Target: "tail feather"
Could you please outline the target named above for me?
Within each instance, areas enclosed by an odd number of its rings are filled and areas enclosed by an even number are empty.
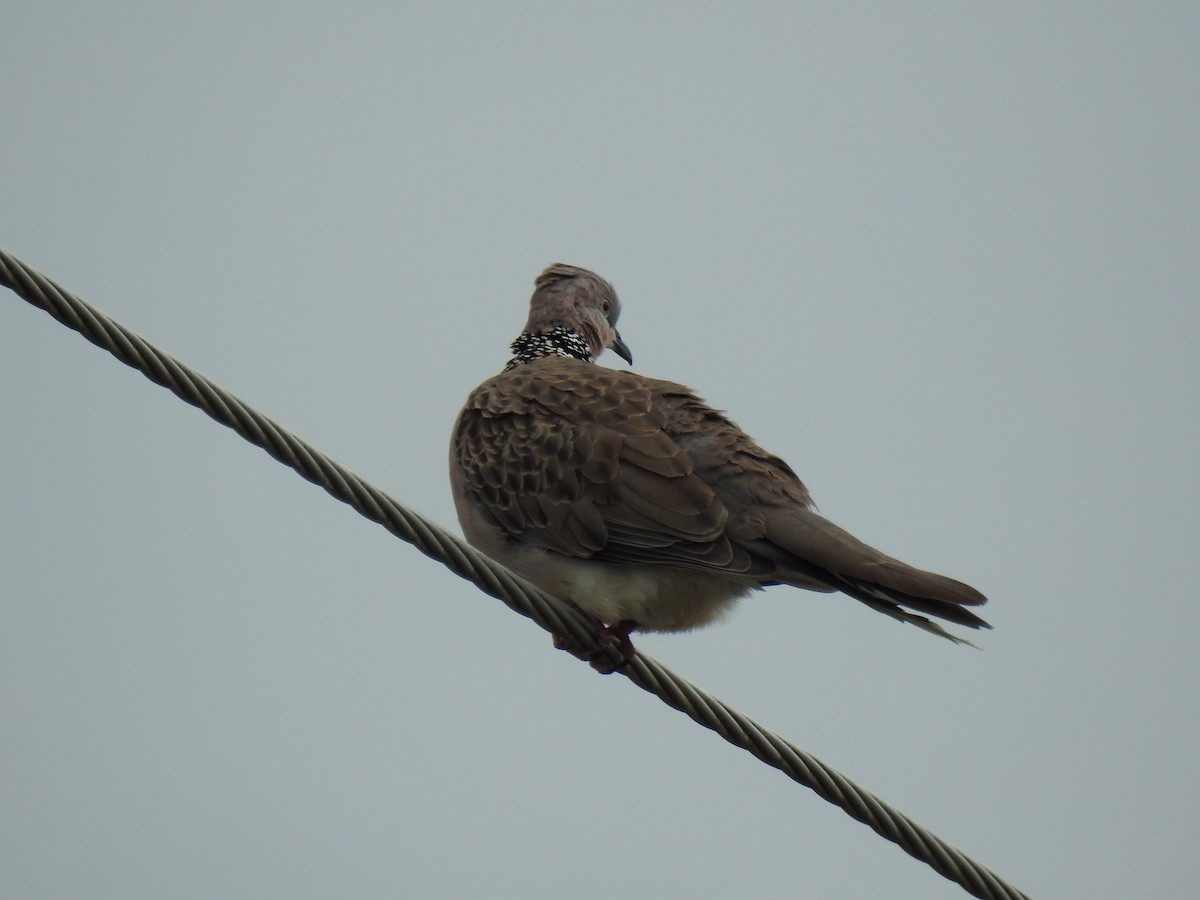
[[[878,582],[866,582],[856,579],[842,579],[838,586],[844,592],[859,599],[860,593],[869,595],[883,602],[898,605],[939,618],[972,628],[991,628],[988,623],[958,601],[941,596],[935,596],[932,589],[920,595],[895,590],[891,585],[885,585]],[[915,570],[919,574],[932,574]]]
[[[766,541],[772,545],[771,557],[781,566],[780,581],[811,581],[814,576],[880,612],[957,643],[971,643],[948,633],[919,612],[972,628],[991,628],[987,622],[965,607],[981,605],[987,601],[984,595],[968,585],[947,577],[915,568],[878,551],[811,510],[793,508],[780,515],[766,516]],[[799,577],[789,579],[789,570]]]
[[[980,649],[977,644],[948,632],[937,623],[927,618],[904,609],[894,602],[882,600],[868,593],[852,588],[843,591],[873,609],[899,621],[911,624],[927,632],[955,643]],[[991,627],[984,623],[984,627]]]

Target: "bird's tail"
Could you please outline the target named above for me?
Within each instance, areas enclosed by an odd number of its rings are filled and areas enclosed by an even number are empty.
[[[771,554],[780,567],[779,580],[807,587],[815,580],[822,582],[831,590],[839,590],[880,612],[957,643],[971,643],[949,633],[925,616],[932,616],[972,628],[991,628],[988,623],[966,607],[984,604],[987,598],[970,586],[950,578],[915,568],[886,555],[864,543],[811,510],[793,508],[766,518],[766,541],[781,553]]]

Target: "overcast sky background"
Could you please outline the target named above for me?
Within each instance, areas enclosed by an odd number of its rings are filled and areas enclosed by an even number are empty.
[[[1184,3],[837,4],[373,4],[13,2],[0,28],[0,244],[411,506],[456,530],[444,462],[449,429],[466,392],[504,365],[538,270],[554,260],[592,267],[617,285],[637,371],[690,384],[798,470],[826,516],[895,556],[976,584],[990,596],[981,653],[949,645],[842,598],[776,588],[745,601],[726,625],[689,635],[641,637],[639,648],[814,753],[1037,898],[1183,897],[1196,886],[1199,491],[1200,5]],[[659,897],[960,898],[963,891],[825,802],[616,677],[604,678],[552,647],[548,636],[7,291],[0,311],[0,881],[8,898]]]

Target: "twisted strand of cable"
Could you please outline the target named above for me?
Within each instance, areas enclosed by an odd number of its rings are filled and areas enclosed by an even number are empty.
[[[599,644],[594,627],[580,611],[548,594],[369,484],[282,427],[0,248],[0,282],[68,327],[262,449],[367,518],[378,523],[552,634],[569,636],[579,646],[620,662],[620,655],[612,643]],[[972,894],[985,900],[1029,900],[1026,895],[829,766],[675,674],[641,652],[621,671],[630,681],[824,798]]]

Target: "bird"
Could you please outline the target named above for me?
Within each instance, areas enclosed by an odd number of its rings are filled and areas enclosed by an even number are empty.
[[[987,602],[983,594],[965,583],[911,566],[872,548],[818,513],[806,486],[783,459],[764,450],[721,411],[714,409],[687,386],[595,364],[606,349],[633,365],[632,353],[616,328],[622,305],[612,284],[588,269],[554,262],[536,277],[525,328],[511,344],[512,356],[502,370],[471,391],[454,424],[450,448],[450,482],[459,523],[469,544],[583,613],[594,623],[601,644],[615,647],[621,662],[613,665],[558,635],[554,642],[607,672],[625,666],[636,653],[630,635],[635,632],[683,632],[723,619],[740,598],[766,586],[787,585],[823,593],[842,592],[881,613],[957,643],[971,643],[939,626],[930,616],[973,629],[992,627],[969,609]]]

